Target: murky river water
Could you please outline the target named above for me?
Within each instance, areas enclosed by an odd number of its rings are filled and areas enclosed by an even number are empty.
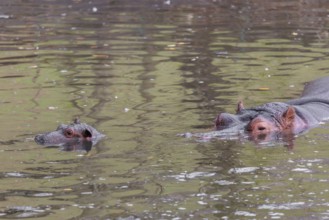
[[[329,31],[329,2],[322,0],[287,1],[175,0],[133,1],[109,0],[105,1],[57,0],[42,1],[6,0],[0,2],[0,119],[2,124],[0,132],[0,218],[67,219],[329,219],[329,130],[326,124],[297,138],[293,149],[289,150],[280,144],[270,147],[258,146],[251,142],[213,140],[205,142],[175,136],[179,133],[209,131],[217,113],[223,111],[233,112],[238,101],[243,99],[247,107],[271,101],[284,101],[299,96],[304,82],[328,75]],[[92,125],[107,136],[87,154],[80,151],[68,152],[40,146],[33,141],[35,134],[55,129],[59,123],[68,123],[77,117]]]

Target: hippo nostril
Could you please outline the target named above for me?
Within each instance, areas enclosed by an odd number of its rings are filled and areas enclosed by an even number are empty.
[[[266,130],[266,127],[261,126],[259,127],[258,128],[259,131],[263,131]]]

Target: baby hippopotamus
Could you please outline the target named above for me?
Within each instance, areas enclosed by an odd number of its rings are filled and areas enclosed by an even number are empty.
[[[239,101],[237,108],[236,114],[223,113],[219,114],[215,120],[215,130],[222,132],[232,132],[242,130],[249,134],[249,136],[252,140],[261,141],[266,141],[271,140],[287,135],[293,136],[301,133],[317,125],[321,122],[329,119],[329,77],[324,77],[306,84],[303,92],[300,98],[285,102],[273,102],[251,108],[244,108],[243,103]]]
[[[82,123],[76,118],[71,124],[67,125],[63,124],[59,125],[55,131],[45,133],[36,135],[34,139],[36,143],[46,146],[61,146],[64,150],[68,151],[73,150],[84,150],[89,151],[93,145],[97,143],[99,140],[105,136],[99,132],[94,128],[88,124]]]

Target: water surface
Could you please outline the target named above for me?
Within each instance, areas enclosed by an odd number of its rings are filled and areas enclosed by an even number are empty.
[[[209,131],[216,115],[223,111],[234,112],[238,101],[242,99],[247,107],[271,101],[285,101],[299,96],[304,82],[328,75],[329,3],[320,0],[306,1],[190,1],[186,0],[132,1],[103,0],[99,1],[31,1],[15,0],[0,2],[0,92],[1,96],[0,181],[0,218],[67,219],[308,219],[329,219],[329,194],[328,125],[323,125],[297,138],[292,151],[279,144],[269,147],[260,146],[248,141],[230,140],[213,140],[206,142],[175,136],[179,133]],[[69,152],[39,146],[32,140],[37,133],[54,130],[59,123],[68,123],[77,117],[92,125],[107,136],[88,153],[79,151]]]

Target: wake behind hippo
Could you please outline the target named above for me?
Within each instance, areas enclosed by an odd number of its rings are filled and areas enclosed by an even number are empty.
[[[55,131],[39,134],[35,136],[35,142],[41,145],[48,146],[59,146],[64,148],[62,149],[66,151],[77,150],[84,150],[89,151],[92,147],[95,144],[102,138],[105,136],[99,132],[94,128],[88,124],[82,123],[77,119],[74,122],[68,125],[63,124],[59,125]]]
[[[215,120],[215,131],[206,133],[192,134],[189,136],[196,136],[202,138],[220,137],[224,139],[228,139],[241,134],[245,135],[250,139],[257,142],[266,142],[275,141],[289,137],[292,138],[296,135],[304,132],[311,128],[319,125],[319,123],[329,119],[329,77],[324,77],[307,83],[300,98],[285,102],[273,102],[251,108],[245,108],[242,102],[238,103],[236,114],[224,113],[220,113]]]

